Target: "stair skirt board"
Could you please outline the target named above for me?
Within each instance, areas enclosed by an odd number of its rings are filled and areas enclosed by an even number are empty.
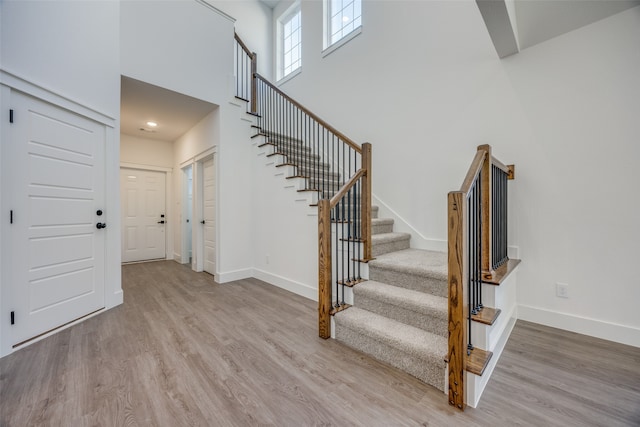
[[[515,308],[512,311],[512,316],[508,318],[507,324],[494,347],[492,356],[482,376],[478,376],[468,372],[465,373],[466,378],[465,389],[466,396],[465,401],[468,406],[476,408],[480,400],[482,394],[494,370],[517,320]]]
[[[408,326],[403,327],[396,322],[353,307],[347,310],[338,313],[334,316],[336,327],[335,338],[342,343],[412,375],[424,382],[431,385],[444,392],[446,368],[443,356],[446,352],[448,339]]]

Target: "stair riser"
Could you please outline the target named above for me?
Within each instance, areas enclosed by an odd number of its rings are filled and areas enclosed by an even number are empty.
[[[401,251],[399,250],[409,249],[410,245],[410,237],[405,239],[401,239],[388,242],[380,243],[374,243],[372,249],[373,257],[377,256],[392,252]],[[394,283],[392,282],[385,282],[388,283]]]
[[[393,231],[393,223],[389,224],[388,224],[382,223],[384,224],[372,224],[372,229],[371,227],[372,235],[394,232]]]
[[[448,319],[446,311],[427,311],[417,312],[412,310],[406,306],[390,304],[388,301],[382,301],[357,293],[357,287],[354,302],[357,307],[386,317],[446,338],[448,335],[447,329]]]
[[[414,376],[424,382],[433,386],[444,392],[445,374],[445,364],[442,357],[437,358],[424,355],[421,357],[411,354],[407,354],[401,350],[390,345],[379,341],[346,327],[336,327],[336,339],[346,345],[371,356],[381,361],[389,364]]]
[[[370,265],[369,268],[369,279],[417,291],[428,293],[445,298],[448,296],[447,282],[417,275],[384,269]]]

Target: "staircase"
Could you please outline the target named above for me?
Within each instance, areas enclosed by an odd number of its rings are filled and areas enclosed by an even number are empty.
[[[246,78],[251,87],[250,113],[255,119],[253,140],[268,167],[274,167],[288,189],[295,189],[297,200],[312,207],[308,214],[318,216],[318,330],[321,338],[333,337],[344,344],[404,371],[448,394],[450,403],[461,409],[466,405],[475,407],[515,323],[516,315],[514,271],[518,261],[507,258],[506,217],[507,179],[513,179],[515,170],[492,157],[490,145],[480,146],[461,190],[449,193],[448,218],[449,232],[448,253],[410,248],[411,234],[394,232],[394,218],[378,218],[379,209],[371,204],[371,143],[359,145],[329,125],[254,71]],[[242,44],[242,49],[255,70],[256,57]]]
[[[447,258],[445,253],[410,249],[410,235],[405,233],[393,233],[393,219],[378,219],[373,217],[373,252],[377,259],[369,262],[369,280],[355,285],[353,289],[353,306],[335,314],[335,338],[340,342],[400,369],[441,390],[445,390],[446,369],[444,359],[447,352],[447,279],[446,268]]]
[[[345,284],[345,304],[333,313],[333,338],[350,347],[408,373],[446,393],[448,385],[448,292],[447,253],[411,248],[411,234],[394,232],[394,219],[378,217],[379,208],[373,205],[371,211],[372,254],[374,258],[367,263],[363,262],[362,279]],[[309,215],[317,215],[317,204],[320,199],[331,198],[346,182],[339,172],[331,171],[329,165],[319,160],[321,156],[299,139],[264,130],[253,124],[253,139],[259,155],[265,157],[265,165],[272,167],[283,180],[283,188],[295,188],[296,200],[310,206]],[[466,376],[465,401],[470,406],[475,407],[511,331],[515,323],[515,276],[500,285],[486,283],[482,285],[487,308],[472,319],[471,334],[477,348],[469,359]],[[353,210],[352,206],[346,203],[345,210]],[[478,353],[482,355],[479,362],[475,363]]]

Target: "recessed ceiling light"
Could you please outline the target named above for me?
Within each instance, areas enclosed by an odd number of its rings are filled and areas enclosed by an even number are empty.
[[[158,125],[157,123],[152,121],[150,121],[146,122],[147,125],[151,127],[157,127]]]

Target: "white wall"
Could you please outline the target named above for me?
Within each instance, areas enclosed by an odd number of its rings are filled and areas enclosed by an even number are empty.
[[[126,0],[121,2],[121,15],[120,20],[121,74],[200,99],[218,104],[232,96],[233,82],[233,20],[223,15],[211,8],[193,0],[151,1],[132,1]]]
[[[272,37],[272,9],[262,2],[258,0],[252,0],[236,1],[224,0],[220,1],[214,0],[208,0],[209,3],[231,16],[235,19],[235,30],[249,49],[258,54],[258,72],[267,78],[271,78],[273,56],[271,55]]]
[[[173,168],[175,163],[174,159],[173,141],[163,141],[153,140],[124,134],[120,134],[120,158],[121,162],[138,165],[167,168]]]
[[[72,100],[115,118],[119,116],[119,37],[118,33],[119,7],[118,2],[101,1],[97,2],[60,1],[21,1],[10,0],[2,2],[2,19],[0,47],[2,58],[2,69]]]
[[[10,1],[0,1],[0,78],[3,100],[8,95],[10,86],[86,116],[106,125],[106,191],[107,197],[105,210],[110,226],[107,230],[106,266],[106,307],[110,308],[122,302],[120,266],[120,233],[119,206],[119,104],[120,82],[119,39],[119,2],[35,1]],[[0,322],[0,356],[12,351],[8,335],[3,329],[8,322]],[[0,300],[0,318],[7,319],[6,299]],[[0,285],[0,296],[6,291],[4,281]],[[6,262],[0,258],[0,264]]]
[[[637,81],[640,68],[640,6],[524,50],[519,55],[504,61],[504,68],[525,115],[533,138],[519,141],[518,224],[518,235],[523,263],[519,276],[520,317],[640,346],[640,318],[635,310],[640,297],[640,280],[634,270],[639,255],[640,225],[638,221],[640,171],[637,165],[640,155],[638,120],[640,116],[640,86]],[[569,284],[569,300],[554,297],[556,281]]]
[[[512,221],[509,242],[524,260],[518,276],[521,317],[640,346],[640,317],[633,315],[640,287],[630,272],[640,231],[631,218],[640,203],[634,186],[640,178],[631,161],[639,158],[634,117],[638,117],[638,49],[640,8],[636,8],[542,44],[502,62],[498,59],[475,2],[435,2],[393,1],[364,3],[362,34],[329,55],[322,58],[322,2],[302,2],[303,36],[303,71],[281,88],[356,141],[373,143],[373,193],[402,217],[415,230],[413,242],[442,242],[446,237],[446,193],[459,187],[478,144],[491,143],[495,155],[505,163],[516,163],[517,179],[511,183]],[[564,301],[555,296],[555,282],[570,283],[570,298]]]

